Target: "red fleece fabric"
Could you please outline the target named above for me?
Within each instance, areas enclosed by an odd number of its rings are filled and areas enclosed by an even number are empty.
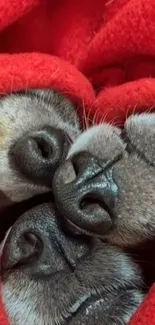
[[[77,105],[79,116],[86,115],[88,120],[99,123],[104,120],[118,125],[122,125],[126,117],[132,113],[138,112],[151,111],[155,109],[155,0],[0,0],[0,95],[19,90],[38,87],[51,88],[60,91]],[[146,298],[131,320],[130,325],[155,325],[155,284]],[[1,303],[0,312],[0,325],[7,325],[7,319]]]

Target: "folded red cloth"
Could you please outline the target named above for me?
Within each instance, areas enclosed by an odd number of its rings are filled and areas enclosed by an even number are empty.
[[[0,93],[4,94],[25,88],[50,87],[60,91],[76,103],[81,117],[84,110],[88,118],[95,122],[108,121],[122,125],[126,117],[131,113],[154,110],[155,104],[155,0],[44,0],[0,0]],[[155,325],[155,286],[153,286],[149,294],[132,319],[129,325]],[[1,303],[0,316],[0,325],[6,325],[7,321]]]

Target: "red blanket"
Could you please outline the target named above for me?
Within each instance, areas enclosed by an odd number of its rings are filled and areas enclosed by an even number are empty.
[[[0,94],[31,87],[50,87],[62,92],[78,105],[79,114],[86,113],[87,117],[97,122],[104,120],[119,124],[123,123],[124,119],[131,113],[148,110],[152,110],[155,106],[155,0],[0,0]],[[148,296],[131,321],[130,325],[155,325],[155,286],[153,286]],[[0,325],[7,325],[7,323],[2,307],[0,313]]]

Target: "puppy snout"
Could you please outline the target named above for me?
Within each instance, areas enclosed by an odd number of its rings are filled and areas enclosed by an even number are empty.
[[[67,136],[62,130],[47,126],[40,130],[32,133],[18,140],[15,144],[11,149],[10,154],[12,161],[18,168],[21,173],[31,180],[39,184],[51,187],[51,180],[56,169],[61,163],[66,156],[69,146],[69,142]]]
[[[114,225],[116,217],[115,210],[115,204],[118,194],[118,188],[113,178],[113,166],[112,162],[103,163],[92,155],[86,152],[82,152],[75,155],[69,160],[59,167],[54,176],[53,181],[53,191],[56,203],[62,218],[64,221],[68,229],[78,235],[82,233],[92,234],[96,236],[101,237],[111,229]]]
[[[69,269],[73,270],[76,265],[77,261],[87,254],[90,248],[90,241],[87,239],[76,240],[76,238],[69,236],[63,232],[59,224],[55,208],[49,203],[45,203],[32,209],[19,218],[12,228],[4,244],[1,260],[1,269],[2,277],[8,271],[21,269],[29,275],[43,276],[50,275],[69,268]]]

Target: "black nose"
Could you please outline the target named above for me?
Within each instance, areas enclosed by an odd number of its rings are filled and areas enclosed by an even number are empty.
[[[82,259],[88,252],[91,246],[92,241],[87,238],[80,238],[80,240],[70,236],[64,233],[61,228],[58,221],[58,215],[56,215],[56,211],[53,205],[49,203],[45,203],[27,212],[21,217],[17,221],[12,228],[5,243],[1,260],[1,270],[2,276],[4,275],[6,270],[17,269],[21,268],[30,275],[46,276],[69,268],[71,271],[75,268],[77,261]]]
[[[10,151],[11,162],[15,164],[19,171],[24,175],[31,180],[43,185],[51,186],[51,181],[53,174],[57,168],[61,163],[66,156],[69,146],[68,136],[61,130],[48,126],[38,131],[33,132],[18,140],[12,147]]]
[[[115,201],[118,195],[118,188],[113,178],[113,169],[112,167],[114,162],[110,162],[104,163],[98,160],[97,158],[86,152],[82,152],[73,156],[71,160],[66,161],[56,172],[53,179],[53,191],[58,209],[68,228],[69,228],[77,234],[82,232],[93,234],[100,237],[109,231],[113,226],[115,222]]]

